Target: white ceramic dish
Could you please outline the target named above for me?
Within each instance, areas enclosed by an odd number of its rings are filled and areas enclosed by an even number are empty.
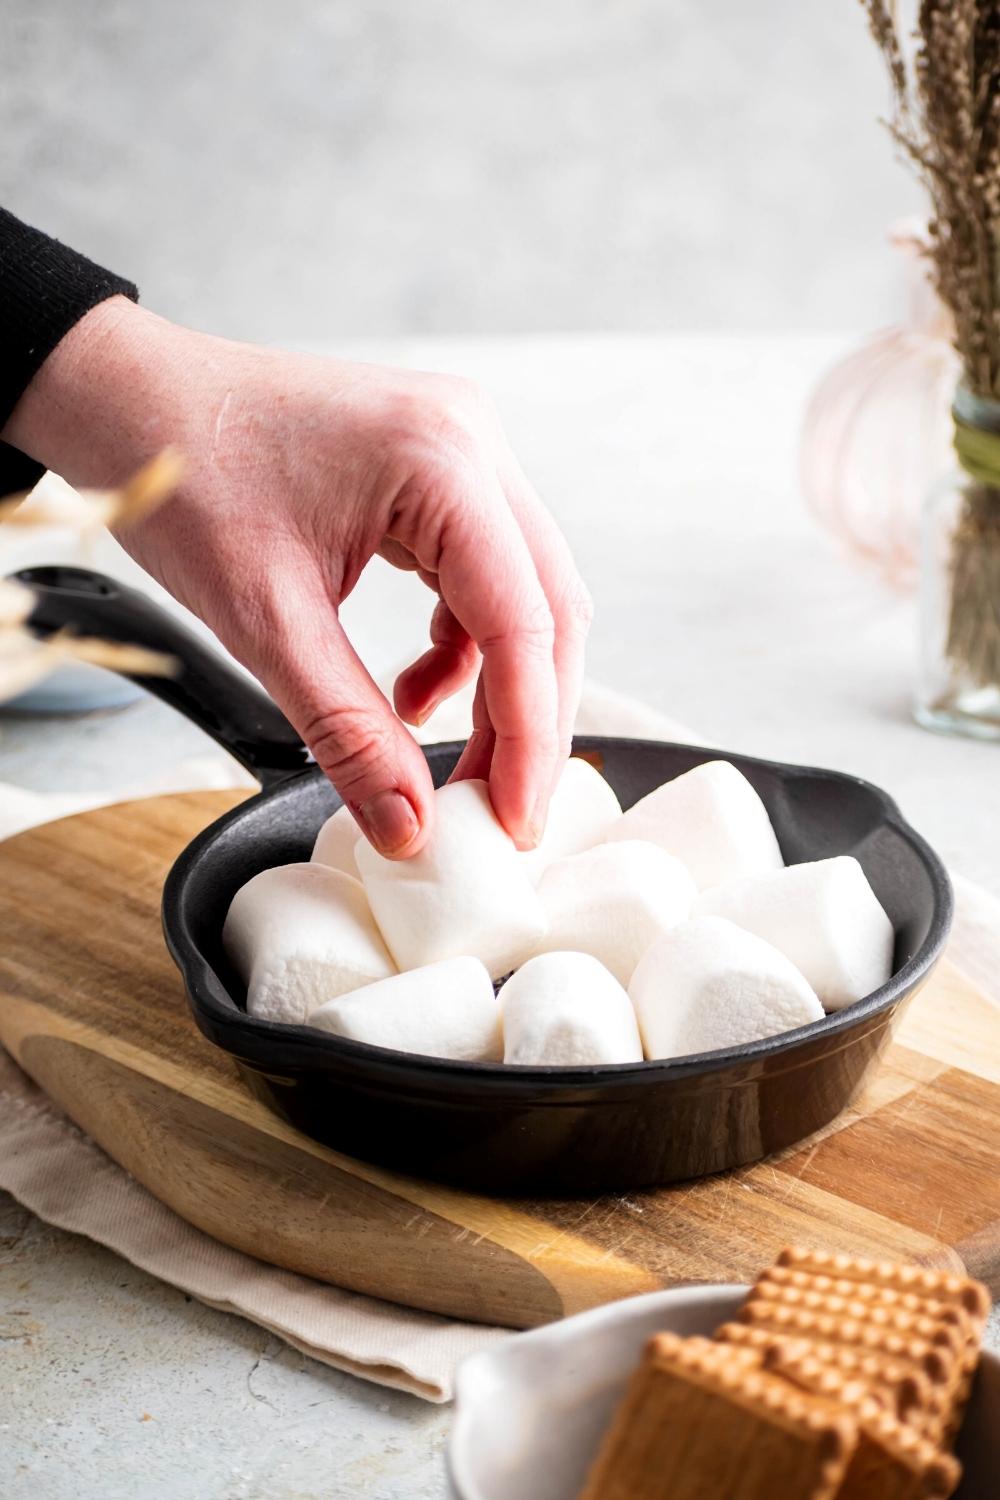
[[[648,1336],[666,1329],[682,1335],[709,1334],[740,1307],[746,1288],[719,1285],[678,1289],[625,1300],[513,1337],[462,1364],[457,1380],[457,1408],[449,1452],[449,1474],[454,1500],[576,1500],[602,1436]],[[995,1500],[1000,1490],[1000,1360],[988,1353],[984,1357],[957,1451],[967,1471],[954,1500]]]

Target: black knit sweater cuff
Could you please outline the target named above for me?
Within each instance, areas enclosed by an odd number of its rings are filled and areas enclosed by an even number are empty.
[[[19,220],[0,207],[0,429],[4,425],[30,381],[50,353],[83,315],[108,298],[120,294],[137,301],[138,288]],[[41,467],[6,445],[0,443],[0,494],[23,487],[44,472]]]

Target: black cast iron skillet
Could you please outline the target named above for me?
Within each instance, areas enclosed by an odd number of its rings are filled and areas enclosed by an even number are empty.
[[[624,806],[702,761],[723,756],[743,771],[764,799],[788,863],[847,853],[857,856],[896,929],[895,972],[887,985],[852,1007],[774,1039],[673,1061],[570,1069],[459,1063],[381,1049],[312,1030],[251,1019],[244,1010],[245,992],[222,951],[220,930],[237,888],[265,867],[309,858],[316,831],[341,801],[269,697],[142,594],[83,569],[30,568],[15,576],[37,591],[32,627],[42,636],[63,628],[170,651],[182,665],[176,678],[135,679],[195,721],[260,780],[262,792],[206,828],[177,859],[164,887],[163,924],[168,946],[184,978],[195,1020],[205,1036],[232,1056],[255,1094],[305,1132],[351,1155],[483,1191],[580,1195],[671,1182],[745,1164],[793,1143],[829,1122],[851,1100],[889,1039],[892,1022],[941,955],[952,916],[951,888],[943,865],[882,790],[843,774],[769,762],[688,745],[594,737],[579,738],[575,749],[597,758]],[[446,782],[462,747],[454,742],[425,748],[435,785]]]

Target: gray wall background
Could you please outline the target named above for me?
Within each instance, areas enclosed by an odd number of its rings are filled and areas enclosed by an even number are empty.
[[[0,9],[0,203],[138,281],[147,304],[177,319],[232,335],[287,341],[373,335],[594,330],[860,329],[886,321],[898,308],[897,271],[884,239],[889,223],[921,202],[875,119],[888,102],[884,76],[855,0],[104,0],[4,0]]]

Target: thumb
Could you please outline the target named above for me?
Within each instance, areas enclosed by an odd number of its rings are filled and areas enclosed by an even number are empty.
[[[296,729],[357,820],[362,831],[379,852],[389,858],[406,858],[420,850],[430,833],[434,818],[433,785],[424,755],[358,657],[326,596],[309,604],[300,578],[271,638],[264,684]]]

